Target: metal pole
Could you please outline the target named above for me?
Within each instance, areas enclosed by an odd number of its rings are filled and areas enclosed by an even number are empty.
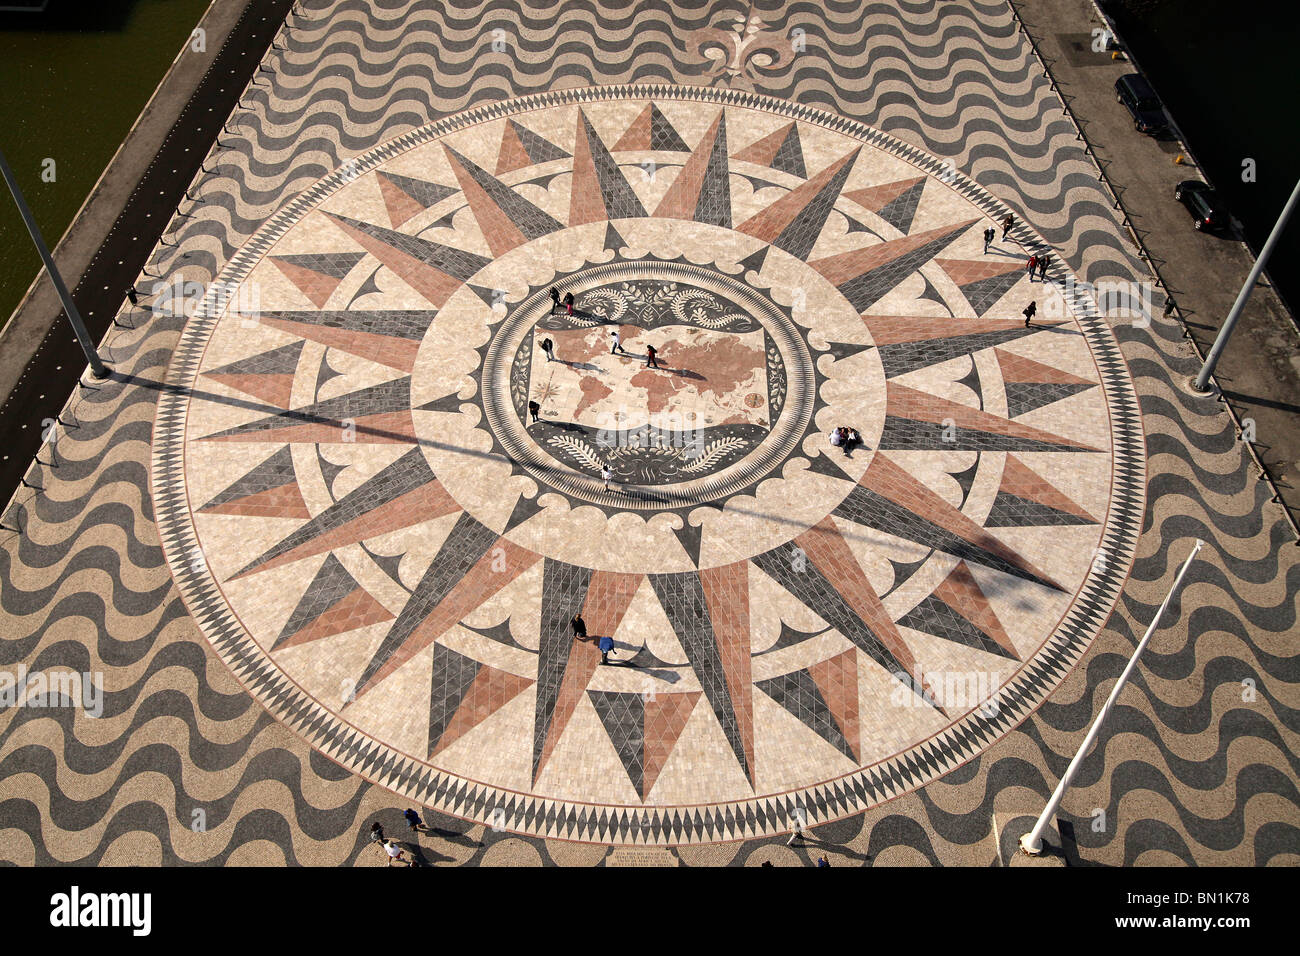
[[[1216,339],[1192,387],[1201,393],[1209,390],[1208,382],[1253,289],[1274,247],[1280,238],[1300,196],[1300,180],[1292,193],[1259,255]]]
[[[59,297],[79,343],[90,365],[95,378],[100,379],[108,377],[109,371],[100,358],[86,328],[39,230],[38,226],[22,195],[20,188],[1,150],[0,153],[0,171],[11,193]]]
[[[1180,570],[1170,590],[1104,705],[1032,830],[1021,838],[1020,843],[1022,850],[1031,855],[1038,855],[1042,849],[1041,835],[1053,817],[1066,791],[1069,787],[1080,765],[1094,743],[1105,720],[1135,667],[1141,654],[1149,642],[1174,594],[1178,589],[1184,576],[1204,543],[1198,539],[1191,553]]]

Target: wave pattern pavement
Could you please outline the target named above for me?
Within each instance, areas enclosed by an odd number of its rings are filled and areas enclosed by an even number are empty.
[[[548,90],[627,82],[684,84],[751,90],[826,109],[868,123],[947,161],[1013,207],[1088,282],[1148,278],[1040,64],[1005,2],[830,2],[524,6],[504,1],[305,0],[289,18],[214,147],[138,285],[158,281],[201,290],[276,209],[348,159],[424,124],[476,105]],[[7,510],[0,535],[0,673],[90,673],[103,693],[99,717],[75,707],[11,707],[0,712],[0,860],[21,865],[233,864],[382,865],[363,833],[377,819],[397,831],[403,806],[394,795],[339,768],[264,713],[209,650],[174,589],[151,513],[148,466],[155,406],[184,317],[177,299],[123,312],[103,344],[115,377],[77,388],[56,423],[30,422],[50,439]],[[1037,812],[1055,784],[1197,537],[1209,542],[1157,636],[1061,810],[1073,828],[1072,861],[1089,865],[1300,863],[1297,733],[1300,728],[1300,661],[1294,652],[1300,555],[1217,403],[1185,388],[1195,363],[1176,326],[1155,313],[1147,322],[1113,321],[1140,396],[1149,458],[1148,509],[1131,580],[1111,623],[1050,700],[998,744],[936,782],[861,815],[819,827],[793,847],[782,838],[672,850],[685,865],[794,864],[825,853],[833,864],[991,864],[993,813]],[[517,836],[438,817],[416,853],[425,864],[598,864],[607,849]]]

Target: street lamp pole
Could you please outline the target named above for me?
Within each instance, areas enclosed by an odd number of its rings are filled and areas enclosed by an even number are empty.
[[[32,213],[25,201],[18,184],[1,150],[0,153],[0,171],[10,191],[59,297],[79,343],[90,365],[95,378],[102,379],[108,377],[109,371],[100,358],[80,315],[47,247]]]
[[[1208,382],[1254,287],[1274,247],[1280,238],[1300,196],[1300,180],[1299,180],[1260,253],[1231,310],[1219,332],[1199,374],[1192,385],[1196,391],[1205,392],[1209,390]]]

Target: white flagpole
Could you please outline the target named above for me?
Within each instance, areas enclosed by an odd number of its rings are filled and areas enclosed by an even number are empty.
[[[1228,342],[1258,279],[1300,199],[1300,181],[1298,181],[1257,258],[1215,340],[1193,385],[1194,389],[1201,392],[1209,391],[1209,378],[1213,373],[1220,357]]]
[[[1204,543],[1198,539],[1160,607],[1085,738],[1032,830],[1021,838],[1020,846],[1027,854],[1038,855],[1042,849],[1042,834],[1049,824],[1083,760],[1093,745],[1105,720],[1135,667],[1141,654],[1149,642],[1174,594],[1178,589],[1184,576]]]
[[[0,175],[7,184],[60,301],[96,379],[106,378],[110,373],[102,361],[76,307],[50,252],[45,243],[35,219],[2,152],[0,152]]]

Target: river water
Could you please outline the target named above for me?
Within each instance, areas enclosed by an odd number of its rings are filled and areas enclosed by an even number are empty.
[[[209,5],[209,0],[98,0],[92,3],[51,0],[43,13],[9,12],[0,15],[0,143],[49,246],[58,242]],[[0,324],[7,321],[40,269],[40,261],[7,190],[0,186]],[[15,5],[22,0],[0,0],[0,5]],[[69,286],[75,286],[76,276],[66,276]]]
[[[1300,175],[1300,128],[1296,105],[1300,82],[1297,48],[1300,44],[1300,0],[1253,0],[1247,3],[1229,3],[1222,0],[1111,0],[1102,4],[1183,133],[1206,178],[1224,196],[1231,211],[1241,220],[1248,244],[1258,254]],[[1294,316],[1300,299],[1300,213],[1296,213],[1270,260],[1267,271]],[[1247,160],[1253,160],[1254,182],[1245,177]]]

